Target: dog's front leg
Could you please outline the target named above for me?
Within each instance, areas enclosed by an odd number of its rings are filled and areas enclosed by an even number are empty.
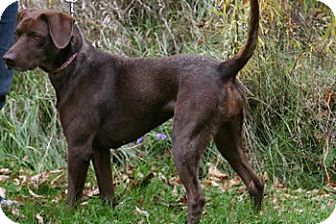
[[[114,189],[112,176],[111,165],[111,159],[110,150],[108,149],[96,149],[96,147],[93,151],[92,161],[93,163],[99,188],[100,196],[103,200],[108,201],[114,202],[113,199]]]
[[[82,196],[84,186],[90,159],[92,155],[92,150],[91,145],[89,146],[73,147],[69,147],[68,154],[68,186],[67,199],[69,207],[73,208]]]

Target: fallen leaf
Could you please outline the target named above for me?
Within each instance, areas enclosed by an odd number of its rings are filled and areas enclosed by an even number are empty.
[[[81,201],[80,205],[88,205],[89,204],[87,200],[82,202]]]
[[[60,193],[62,194],[58,194],[52,201],[53,203],[57,203],[63,200],[64,199],[66,194],[64,193]]]
[[[44,172],[33,176],[25,175],[20,175],[19,177],[22,181],[21,180],[21,185],[29,185],[35,187],[33,188],[37,188],[42,184],[48,182],[52,175],[58,174],[59,175],[63,175],[64,171],[63,169],[56,169],[58,170],[53,170]]]
[[[161,173],[161,172],[157,174],[157,176],[160,180],[166,184],[168,183],[168,181],[166,177]]]
[[[169,184],[174,186],[177,185],[182,185],[182,183],[181,179],[176,176],[173,177],[169,179]]]
[[[236,185],[242,184],[241,183],[241,179],[237,176],[233,178],[230,179],[228,175],[218,170],[216,166],[212,164],[209,165],[209,166],[207,178],[203,183],[205,186],[211,186],[220,188],[222,191],[226,192],[231,188]]]
[[[182,196],[184,197],[181,197],[178,201],[179,204],[186,205],[187,203],[187,196]]]
[[[8,180],[9,178],[9,176],[5,175],[0,175],[0,182],[4,182]]]
[[[44,221],[42,216],[38,213],[35,215],[35,217],[38,221],[39,224],[44,224]]]
[[[14,207],[15,208],[11,208],[10,210],[13,215],[17,217],[24,217],[24,215],[20,213],[18,208]]]
[[[149,213],[146,211],[137,207],[135,209],[136,213],[140,214],[141,215],[146,216],[148,218],[149,217]]]
[[[92,187],[84,189],[83,194],[84,196],[91,197],[97,195],[99,195],[99,189],[96,187]]]
[[[273,189],[284,189],[285,187],[286,186],[282,183],[277,179],[276,179],[271,186]]]
[[[6,168],[1,168],[0,170],[0,174],[4,175],[8,175],[12,173],[12,171],[10,169]]]
[[[216,166],[212,165],[210,165],[208,172],[208,177],[214,177],[220,180],[228,179],[230,177],[226,174],[225,174],[218,170]]]
[[[266,172],[264,172],[262,176],[262,179],[266,182],[268,182],[270,178],[269,177],[268,173]]]
[[[171,192],[173,196],[177,197],[178,195],[177,186],[175,185],[174,184],[173,189]]]
[[[28,189],[29,193],[35,198],[46,198],[44,196],[40,195],[39,195],[35,193],[29,188]]]
[[[21,183],[19,179],[17,178],[16,178],[13,180],[12,181],[15,185],[20,186]]]

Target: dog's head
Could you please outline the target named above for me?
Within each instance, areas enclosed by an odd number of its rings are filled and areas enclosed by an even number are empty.
[[[72,17],[63,13],[51,10],[38,10],[31,9],[27,10],[24,10],[19,13],[17,17],[17,26],[15,34],[15,43],[6,53],[3,58],[8,68],[15,69],[20,71],[31,70],[37,67],[45,65],[49,63],[48,61],[52,60],[58,52],[67,47],[71,39],[73,31],[73,24],[74,22]]]

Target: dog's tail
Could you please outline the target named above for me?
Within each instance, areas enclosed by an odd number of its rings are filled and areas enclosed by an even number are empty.
[[[240,70],[245,66],[248,61],[252,56],[254,51],[256,48],[258,35],[259,21],[259,5],[258,0],[250,0],[250,4],[249,23],[248,37],[247,41],[245,45],[236,55],[221,63],[219,66],[220,73],[223,74],[224,79],[229,79],[235,77],[239,71]]]

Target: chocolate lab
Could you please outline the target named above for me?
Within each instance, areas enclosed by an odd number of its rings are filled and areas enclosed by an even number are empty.
[[[187,192],[188,206],[188,223],[198,223],[206,200],[201,192],[198,172],[201,156],[212,138],[220,152],[242,179],[256,207],[260,208],[263,197],[263,183],[252,170],[241,148],[241,137],[245,105],[244,89],[236,77],[239,72],[251,57],[256,47],[259,18],[258,0],[250,0],[250,17],[247,43],[238,54],[223,62],[208,57],[191,55],[179,55],[156,59],[146,58],[131,58],[108,54],[91,46],[85,39],[72,17],[59,12],[48,10],[25,10],[19,13],[16,34],[16,42],[5,55],[4,59],[8,67],[21,71],[29,70],[39,67],[47,72],[57,95],[57,105],[63,129],[68,145],[68,202],[71,207],[81,198],[83,188],[90,160],[93,161],[101,197],[105,199],[111,199],[114,191],[110,163],[110,149],[119,147],[136,139],[174,116],[173,125],[173,153],[177,172]]]

